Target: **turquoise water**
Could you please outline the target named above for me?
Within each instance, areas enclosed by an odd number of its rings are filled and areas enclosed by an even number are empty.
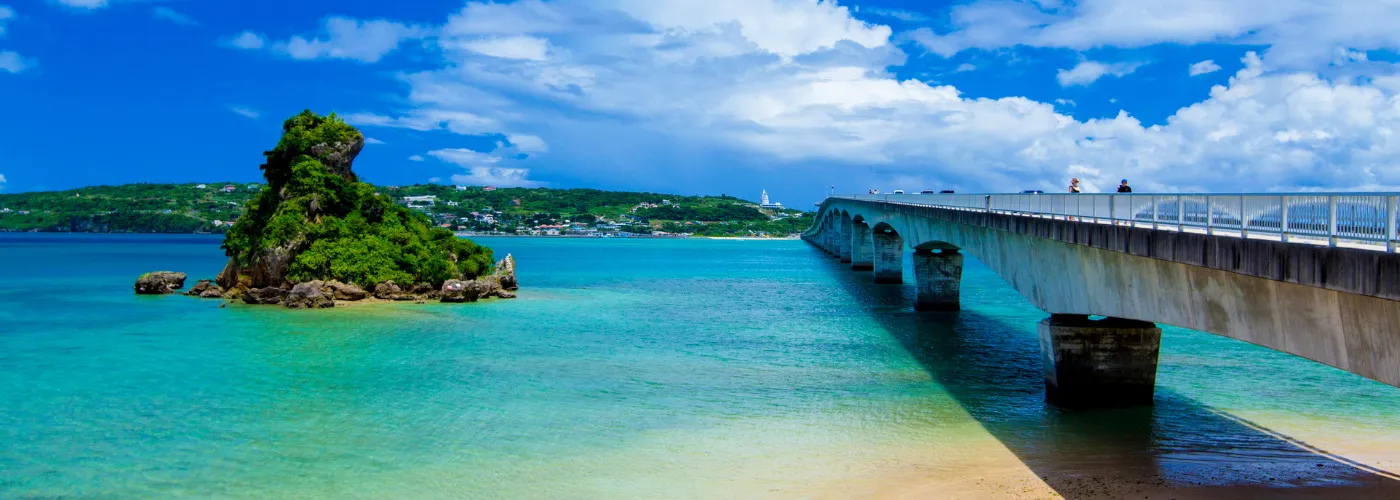
[[[1142,472],[1183,488],[1244,484],[1283,488],[1392,485],[1383,470],[1400,471],[1400,390],[1249,344],[1179,329],[1165,332],[1155,408],[1106,412],[1063,412],[1045,405],[1034,324],[1044,316],[988,270],[969,258],[960,314],[915,314],[910,286],[875,286],[802,242],[792,241],[481,239],[500,254],[513,253],[520,265],[521,298],[464,305],[372,305],[310,312],[231,305],[179,296],[137,297],[130,285],[141,272],[167,268],[209,278],[223,266],[218,238],[0,234],[0,497],[154,497],[748,498],[821,496],[864,481],[893,477],[938,481],[940,473],[990,461],[1022,467],[1068,497],[1072,478]]]

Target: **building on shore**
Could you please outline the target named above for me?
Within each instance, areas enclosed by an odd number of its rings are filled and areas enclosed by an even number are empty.
[[[765,190],[763,190],[761,195],[760,204],[760,208],[777,209],[782,209],[784,208],[780,202],[770,202],[769,196]]]

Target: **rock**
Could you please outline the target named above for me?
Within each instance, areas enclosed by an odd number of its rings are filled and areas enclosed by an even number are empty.
[[[411,293],[405,291],[391,280],[390,280],[375,286],[373,293],[373,297],[383,300],[405,301],[416,300],[418,297]]]
[[[496,297],[504,299],[511,299],[518,298],[516,294],[512,292],[504,290],[500,290],[496,292]]]
[[[245,291],[241,296],[242,299],[245,303],[259,305],[257,304],[271,305],[280,304],[286,299],[287,293],[285,290],[275,287],[266,287],[262,288],[252,288]]]
[[[186,277],[185,273],[165,271],[157,271],[144,274],[139,277],[135,283],[134,288],[136,294],[166,294],[173,293],[173,291],[183,287]]]
[[[334,307],[334,301],[328,296],[322,292],[322,288],[325,283],[321,281],[311,281],[296,284],[286,296],[285,306],[289,308],[297,308],[316,309]]]
[[[368,295],[366,291],[354,285],[347,284],[332,280],[326,283],[326,287],[332,290],[330,294],[334,300],[357,301],[365,299]]]
[[[373,289],[373,296],[376,298],[386,300],[392,300],[393,295],[402,294],[402,289],[391,280],[389,280],[375,286]]]
[[[433,291],[433,287],[429,284],[425,283],[419,283],[411,286],[410,292],[416,295],[425,295]]]
[[[223,296],[223,290],[212,280],[200,280],[186,292],[185,295],[203,298],[219,298]]]
[[[512,255],[508,254],[504,259],[497,263],[495,275],[502,289],[514,291],[518,289],[518,284],[515,271],[515,262]]]
[[[468,288],[468,282],[453,279],[445,281],[440,290],[440,301],[446,303],[454,303],[473,302],[479,299],[476,288]]]

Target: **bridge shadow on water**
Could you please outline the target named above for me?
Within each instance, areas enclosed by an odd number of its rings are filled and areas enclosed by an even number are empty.
[[[974,312],[922,313],[913,311],[913,285],[874,285],[869,273],[855,273],[823,256],[858,308],[869,312],[975,420],[1057,493],[1066,498],[1400,498],[1400,476],[1333,455],[1234,416],[1210,408],[1161,386],[1157,387],[1154,407],[1093,411],[1065,411],[1044,403],[1044,378],[1038,341],[1031,325],[1012,325],[1001,319]]]

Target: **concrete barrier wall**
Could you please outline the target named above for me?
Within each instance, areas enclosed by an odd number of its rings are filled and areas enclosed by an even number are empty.
[[[898,232],[908,247],[957,247],[981,260],[1036,306],[1050,313],[1103,315],[1179,326],[1243,340],[1331,365],[1385,383],[1400,387],[1400,301],[1400,256],[1392,254],[1097,224],[845,200],[828,200],[824,210],[840,209],[863,218],[869,225],[887,224]]]

